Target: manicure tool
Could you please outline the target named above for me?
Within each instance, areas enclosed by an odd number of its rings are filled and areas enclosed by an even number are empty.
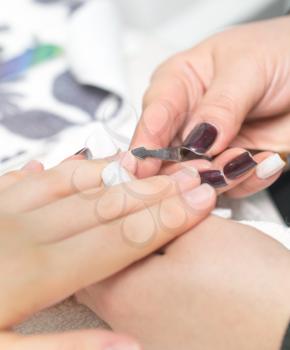
[[[159,159],[164,161],[179,162],[189,161],[190,160],[203,159],[211,161],[215,158],[210,157],[206,155],[195,152],[194,150],[184,146],[179,146],[177,147],[172,147],[157,149],[147,149],[143,147],[136,148],[131,151],[134,156],[138,158],[143,160],[147,158],[154,158]],[[280,156],[286,163],[289,169],[290,165],[290,154],[286,152],[277,152]],[[247,149],[253,155],[263,151],[264,150],[259,150]]]
[[[154,158],[166,161],[177,162],[182,162],[186,161],[199,159],[212,160],[212,158],[206,155],[197,153],[192,149],[188,148],[184,146],[180,146],[176,147],[172,147],[157,149],[147,149],[143,147],[136,148],[131,151],[134,156],[138,158],[143,160],[147,158]]]

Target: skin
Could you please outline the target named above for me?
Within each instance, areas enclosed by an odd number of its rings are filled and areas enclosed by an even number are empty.
[[[36,312],[57,302],[72,294],[108,277],[125,268],[151,253],[190,229],[204,219],[215,205],[216,192],[207,185],[200,186],[199,176],[187,167],[176,165],[170,169],[163,168],[165,174],[137,181],[132,175],[132,182],[104,189],[101,179],[101,172],[110,160],[88,161],[79,156],[64,161],[58,166],[45,172],[41,164],[35,161],[29,163],[21,170],[8,173],[0,177],[0,238],[1,242],[0,261],[0,272],[5,284],[0,293],[0,327],[4,331]],[[113,343],[124,344],[126,350],[133,341],[126,337],[109,333],[86,331],[65,334],[27,338],[4,332],[0,333],[0,344],[7,349],[36,349],[43,341],[49,350],[63,344],[69,349],[78,346],[83,350],[92,346],[98,349],[104,349]],[[214,164],[198,161],[191,165],[200,170],[213,166],[222,168],[228,161],[243,153],[243,149],[237,148],[226,152],[216,159]],[[209,196],[203,201],[198,202],[194,208],[184,199],[198,197],[194,191],[204,186],[209,187]],[[254,174],[254,169],[230,183],[218,192],[227,191]],[[265,152],[254,157],[258,163],[269,155]],[[15,275],[24,277],[20,279],[10,278]],[[148,227],[154,227],[153,231],[146,232]]]
[[[255,229],[237,223],[212,216],[167,246],[164,251],[164,255],[153,255],[111,278],[84,290],[78,294],[78,300],[88,306],[108,323],[114,330],[126,332],[139,340],[145,350],[154,350],[165,349],[169,350],[182,349],[209,350],[213,349],[222,350],[232,349],[241,350],[279,350],[289,320],[290,310],[289,294],[290,290],[289,272],[290,266],[290,255],[288,250],[278,243]]]
[[[132,141],[131,148],[142,146],[157,148],[181,143],[192,129],[201,122],[207,122],[216,126],[219,136],[209,151],[209,155],[216,155],[233,145],[240,147],[266,150],[290,152],[289,138],[290,126],[290,101],[289,97],[290,81],[290,54],[289,39],[290,25],[289,16],[235,27],[215,35],[189,50],[179,53],[161,65],[153,75],[143,101],[143,112]],[[145,177],[160,172],[161,162],[152,160],[139,162],[136,173],[138,177]],[[235,197],[247,195],[247,190],[238,187],[227,194]],[[258,184],[255,178],[258,191],[263,187],[263,183]],[[245,187],[256,187],[247,181]]]
[[[13,326],[36,312],[62,300],[75,292],[112,275],[151,253],[202,220],[214,208],[216,196],[215,191],[207,185],[200,186],[199,178],[189,178],[179,186],[175,177],[165,175],[143,180],[133,180],[129,185],[118,185],[108,189],[104,188],[101,179],[101,171],[108,164],[108,160],[92,161],[71,159],[47,171],[38,163],[30,164],[19,171],[15,171],[0,177],[0,272],[2,283],[0,294],[0,342],[1,348],[9,350],[38,349],[50,350],[67,349],[111,349],[117,345],[119,349],[136,350],[141,348],[128,337],[97,331],[81,331],[65,334],[46,336],[24,337],[6,332]],[[193,207],[192,200],[198,196],[197,191],[202,188],[207,188],[207,196]],[[183,213],[185,219],[181,222],[172,221],[172,210]],[[135,232],[132,227],[144,227]],[[113,199],[115,206],[111,205]]]
[[[290,290],[289,277],[290,260],[289,251],[276,242],[255,229],[227,220],[211,217],[166,246],[164,255],[153,255],[113,277],[78,293],[78,300],[87,305],[117,330],[126,331],[138,338],[146,350],[168,349],[223,350],[229,349],[270,350],[279,350],[290,315],[289,294]],[[159,148],[181,143],[194,126],[202,122],[212,123],[218,129],[219,135],[208,155],[218,155],[230,146],[290,152],[289,134],[290,130],[290,82],[289,17],[276,19],[240,26],[215,35],[190,50],[177,54],[159,67],[153,76],[143,101],[143,113],[134,135],[131,147]],[[248,195],[267,187],[267,181],[258,179],[252,170],[231,187],[226,188],[228,196],[239,197]],[[138,161],[135,174],[140,178],[157,173],[169,173],[181,164],[165,166],[155,160]],[[221,164],[230,151],[223,152],[215,161],[214,168],[220,168]],[[198,166],[214,166],[203,163]]]

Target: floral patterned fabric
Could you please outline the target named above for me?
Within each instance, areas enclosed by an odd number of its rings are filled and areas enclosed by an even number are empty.
[[[66,34],[70,19],[87,1],[84,0],[10,0],[1,6],[0,17],[0,151],[0,170],[4,171],[34,157],[40,156],[48,152],[51,146],[61,142],[63,134],[68,134],[70,130],[74,130],[75,135],[79,135],[77,142],[71,141],[71,152],[84,145],[89,133],[81,133],[84,128],[115,117],[122,104],[121,98],[115,94],[99,86],[87,86],[80,83],[72,73],[66,57]],[[113,110],[108,108],[101,114],[100,109],[106,101],[113,101],[114,105]],[[75,131],[79,129],[80,134]]]

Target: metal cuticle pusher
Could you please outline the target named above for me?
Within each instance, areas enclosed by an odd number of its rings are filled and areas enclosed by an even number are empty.
[[[183,146],[179,146],[177,147],[172,147],[156,149],[147,149],[143,147],[136,148],[131,151],[133,155],[137,158],[144,160],[147,158],[154,158],[159,159],[164,161],[177,162],[182,162],[191,160],[202,159],[210,161],[213,159],[205,154],[200,154],[190,148]]]

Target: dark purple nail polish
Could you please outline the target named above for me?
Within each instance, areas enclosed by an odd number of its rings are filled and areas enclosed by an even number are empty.
[[[212,125],[208,123],[203,123],[198,125],[190,132],[190,133],[186,138],[183,144],[186,147],[193,150],[198,153],[205,153],[212,145],[216,139],[217,137],[217,129]]]
[[[248,171],[256,166],[257,164],[251,156],[249,152],[244,152],[229,162],[224,166],[224,173],[227,178],[232,180],[238,178],[238,177],[243,175]]]
[[[217,170],[205,170],[207,171],[203,171],[199,172],[199,174],[201,179],[201,183],[206,183],[216,188],[227,186],[227,184],[223,175],[221,171]]]
[[[85,159],[92,159],[92,153],[89,148],[85,147],[83,148],[74,154],[75,155],[81,155],[85,157]]]

